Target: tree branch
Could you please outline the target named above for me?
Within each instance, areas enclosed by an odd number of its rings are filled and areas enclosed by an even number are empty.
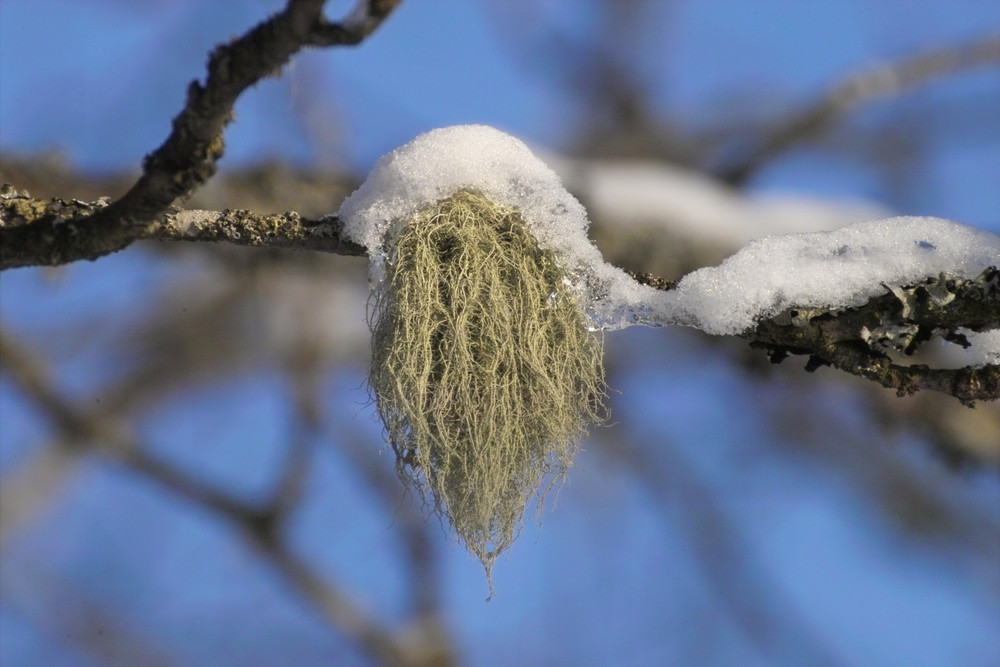
[[[131,242],[141,240],[223,242],[245,246],[312,250],[338,254],[359,256],[366,254],[363,247],[343,237],[341,222],[333,216],[315,220],[306,219],[294,212],[278,214],[257,214],[242,209],[218,211],[184,210],[170,208],[158,218],[133,230]],[[88,223],[109,206],[107,199],[89,203],[65,199],[38,200],[6,187],[0,198],[0,270],[27,265],[58,265],[91,255],[105,240],[85,229]],[[60,230],[57,240],[53,238],[53,230]]]
[[[223,130],[233,117],[233,107],[238,97],[249,87],[265,77],[274,75],[304,46],[357,45],[380,25],[401,0],[361,0],[347,19],[340,23],[330,23],[321,14],[325,0],[289,0],[284,10],[267,19],[240,38],[217,47],[210,56],[204,85],[196,80],[189,85],[186,104],[173,121],[172,131],[164,143],[144,160],[142,177],[119,200],[89,211],[88,215],[69,224],[59,224],[67,218],[39,217],[30,225],[4,225],[0,258],[0,267],[61,264],[82,259],[92,260],[120,250],[146,234],[148,225],[164,218],[174,201],[187,196],[211,177],[224,150]]]
[[[1000,398],[1000,368],[995,363],[978,368],[943,369],[893,363],[890,353],[911,354],[935,335],[964,346],[968,345],[960,330],[981,331],[1000,327],[1000,272],[992,267],[973,280],[930,278],[909,287],[887,289],[888,294],[872,299],[862,307],[842,310],[792,308],[741,334],[754,347],[767,349],[775,364],[790,355],[810,355],[807,371],[829,365],[896,390],[899,395],[908,395],[922,389],[940,390],[967,404]],[[263,215],[244,210],[209,211],[172,209],[162,218],[142,228],[137,240],[224,242],[244,246],[310,250],[348,255],[364,255],[364,248],[342,237],[342,223],[333,215],[310,221],[293,212]],[[40,220],[71,230],[106,205],[104,201],[89,203],[72,200],[38,200],[7,189],[0,200],[0,268],[9,268],[47,245],[45,227],[38,224]],[[74,256],[86,251],[89,235],[72,232],[64,235],[68,243],[57,250]],[[639,282],[665,291],[673,288],[676,283],[648,274],[631,274]],[[20,247],[9,247],[6,234],[18,229],[31,230]]]

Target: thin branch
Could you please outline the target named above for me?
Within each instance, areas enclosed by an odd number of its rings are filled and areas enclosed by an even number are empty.
[[[409,555],[405,561],[409,567],[408,575],[411,592],[413,614],[418,617],[435,618],[440,616],[441,597],[439,564],[434,553],[430,533],[436,526],[427,520],[416,504],[414,498],[407,495],[401,498],[399,479],[380,460],[379,447],[386,444],[381,440],[369,442],[373,435],[358,426],[352,415],[344,414],[338,418],[330,418],[327,428],[330,433],[329,440],[346,443],[335,452],[349,463],[392,516],[394,526],[398,527],[405,548]]]
[[[718,178],[732,185],[740,185],[770,160],[794,146],[822,134],[860,106],[879,99],[897,95],[908,89],[957,72],[981,66],[1000,63],[1000,36],[993,36],[985,40],[928,52],[894,63],[883,63],[850,76],[834,85],[817,101],[777,122],[771,130],[752,140],[749,147],[727,165],[716,171]]]
[[[340,23],[331,23],[322,18],[312,27],[308,44],[312,46],[356,45],[377,29],[393,10],[400,4],[402,0],[362,0],[355,7],[352,13]]]
[[[256,214],[247,210],[202,211],[169,209],[159,218],[133,231],[132,240],[223,242],[243,246],[301,249],[356,256],[365,255],[365,249],[342,236],[342,224],[333,215],[317,220],[306,219],[294,212],[275,214]],[[89,254],[94,242],[92,231],[86,229],[88,222],[108,206],[107,199],[89,203],[76,200],[53,199],[46,201],[32,198],[8,188],[0,199],[0,269],[32,265],[57,265],[67,263]],[[60,229],[60,242],[53,242],[52,229]]]
[[[1000,272],[994,266],[972,280],[929,278],[912,286],[890,289],[888,294],[872,299],[862,307],[836,311],[793,310],[759,324],[755,329],[742,335],[754,346],[769,350],[775,364],[789,354],[810,354],[807,370],[829,365],[895,390],[901,396],[928,389],[946,393],[971,406],[977,400],[997,400],[1000,396],[1000,364],[951,369],[931,368],[923,364],[901,365],[892,361],[891,353],[911,354],[935,335],[962,345],[969,345],[959,328],[977,331],[1000,328]]]
[[[19,461],[10,471],[5,473],[0,484],[0,557],[7,548],[14,537],[37,520],[41,514],[57,502],[67,482],[78,469],[79,457],[76,452],[58,444],[44,443],[36,453],[26,455],[27,460]]]
[[[325,0],[289,0],[284,10],[267,19],[240,38],[217,47],[210,56],[205,84],[195,81],[189,85],[186,104],[173,121],[172,131],[164,143],[144,160],[143,174],[127,193],[113,203],[90,211],[89,215],[66,226],[59,217],[42,217],[27,225],[6,226],[3,232],[0,267],[61,264],[82,259],[95,259],[120,250],[145,235],[148,225],[164,218],[175,201],[189,195],[215,174],[216,164],[224,151],[223,130],[233,117],[233,107],[238,97],[255,82],[278,73],[294,54],[306,46],[357,45],[380,25],[401,0],[361,0],[347,20],[330,24],[321,14]]]
[[[149,637],[147,630],[139,625],[144,619],[122,618],[123,614],[102,601],[93,599],[93,594],[77,588],[71,579],[46,567],[43,559],[35,559],[27,554],[12,554],[5,557],[0,577],[4,606],[42,630],[49,638],[68,648],[75,648],[86,658],[85,664],[118,665],[141,665],[145,667],[165,667],[178,664],[162,642]]]

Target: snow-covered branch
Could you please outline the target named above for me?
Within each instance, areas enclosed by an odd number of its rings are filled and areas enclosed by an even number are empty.
[[[73,224],[59,224],[60,217],[37,217],[29,224],[3,224],[1,268],[58,264],[81,259],[95,259],[119,250],[146,236],[148,224],[162,221],[176,200],[186,197],[211,178],[224,151],[223,131],[233,117],[233,105],[245,89],[280,70],[296,52],[307,46],[356,45],[375,30],[402,0],[362,0],[342,23],[330,23],[323,15],[324,0],[288,0],[286,7],[239,38],[217,47],[210,55],[205,82],[193,81],[188,87],[186,105],[174,119],[171,132],[163,144],[145,158],[141,177],[120,199],[90,211],[85,217],[74,218]]]
[[[855,224],[830,232],[774,235],[754,240],[722,264],[693,271],[676,284],[651,276],[632,276],[606,263],[587,235],[587,212],[562,186],[558,176],[515,139],[486,126],[464,126],[431,132],[384,157],[364,185],[342,205],[339,214],[309,221],[295,212],[262,216],[245,210],[171,210],[137,230],[136,239],[210,242],[372,256],[372,278],[377,285],[392,254],[392,239],[402,224],[422,208],[464,189],[479,192],[501,205],[517,209],[540,245],[557,259],[593,329],[615,329],[636,324],[691,326],[715,335],[738,335],[769,351],[774,362],[792,354],[809,356],[808,371],[826,364],[908,394],[925,388],[945,392],[966,403],[1000,398],[1000,342],[996,331],[1000,328],[1000,238],[989,232],[934,218],[895,218]],[[88,255],[90,242],[82,224],[107,208],[107,201],[38,200],[6,187],[0,200],[0,266],[65,263]],[[911,354],[933,337],[972,349],[963,368],[952,369],[900,364],[892,356]],[[60,244],[53,243],[46,230],[53,227],[65,230]],[[27,229],[19,243],[7,243],[8,234]]]
[[[903,364],[893,359],[914,353],[934,337],[968,348],[974,332],[992,331],[987,336],[996,337],[1000,324],[1000,271],[992,266],[973,279],[951,279],[931,277],[911,285],[884,288],[885,294],[871,298],[863,305],[847,308],[787,308],[777,315],[760,321],[739,335],[753,347],[766,350],[774,364],[794,355],[809,355],[806,371],[814,371],[823,366],[831,366],[895,390],[901,396],[928,389],[946,393],[971,406],[977,400],[997,400],[1000,396],[1000,367],[991,356],[983,355],[990,363],[952,368],[933,368],[923,364]],[[635,276],[639,281],[664,290],[674,289],[677,285],[646,274]]]
[[[715,335],[738,335],[772,351],[773,360],[792,354],[810,354],[810,370],[825,363],[907,394],[926,388],[947,392],[965,402],[1000,398],[1000,340],[1000,287],[996,274],[1000,261],[1000,236],[983,230],[936,218],[900,217],[855,224],[828,232],[774,235],[753,240],[719,266],[695,270],[675,285],[653,278],[641,280],[607,263],[587,236],[588,216],[578,201],[564,189],[558,176],[517,139],[485,126],[460,126],[428,132],[382,158],[363,185],[345,201],[339,212],[347,236],[368,249],[372,262],[372,281],[378,290],[396,251],[394,239],[428,207],[461,191],[474,191],[517,212],[543,249],[552,253],[592,329],[612,330],[634,325],[687,325]],[[889,351],[908,354],[935,336],[973,349],[967,369],[951,370],[893,364]]]

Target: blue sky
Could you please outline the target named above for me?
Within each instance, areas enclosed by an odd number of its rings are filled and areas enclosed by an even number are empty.
[[[983,519],[988,541],[1000,541],[1000,486],[995,475],[949,473],[927,454],[918,432],[872,437],[873,420],[859,395],[836,384],[811,388],[810,400],[818,416],[805,437],[775,416],[799,394],[795,387],[746,375],[729,355],[683,333],[631,329],[608,337],[608,353],[623,370],[613,399],[621,437],[650,446],[651,464],[697,479],[702,486],[650,489],[595,445],[586,448],[539,533],[532,524],[496,569],[498,596],[487,605],[479,563],[441,537],[447,618],[470,664],[676,664],[810,664],[810,655],[788,637],[779,638],[776,655],[761,654],[720,600],[694,538],[701,520],[684,494],[702,489],[727,509],[751,555],[732,565],[737,590],[773,590],[789,618],[798,619],[845,665],[950,665],[1000,662],[997,574],[975,553],[956,553],[945,539],[917,538],[889,520],[851,462],[890,461],[920,483],[937,485],[947,506]],[[33,566],[128,624],[135,634],[186,664],[281,664],[293,655],[302,664],[361,661],[216,523],[112,468],[87,464],[48,512],[4,553],[0,618],[0,663],[13,666],[98,664],[46,629],[45,618],[57,605],[38,598],[30,576]],[[279,158],[302,164],[335,164],[363,173],[379,155],[436,126],[484,122],[555,150],[569,143],[581,117],[572,98],[523,53],[551,24],[587,40],[600,28],[600,17],[582,0],[493,2],[407,0],[387,24],[361,48],[305,52],[277,79],[264,81],[239,101],[223,167]],[[211,46],[259,21],[280,2],[3,0],[0,10],[0,150],[21,153],[57,150],[80,168],[98,171],[132,169],[165,137],[188,81],[201,75]],[[809,101],[845,71],[1000,30],[1000,3],[988,0],[685,1],[656,3],[623,51],[634,55],[636,76],[649,86],[658,109],[692,128]],[[932,115],[955,106],[982,128],[943,127],[929,135],[918,191],[903,200],[867,165],[813,151],[798,151],[760,173],[754,188],[873,198],[907,213],[938,215],[1000,231],[1000,113],[1000,70],[973,72],[874,106],[853,122],[875,124],[899,105]],[[255,492],[278,457],[290,411],[276,380],[263,370],[178,397],[137,425],[159,453],[226,488]],[[403,578],[394,527],[336,455],[319,457],[309,502],[294,526],[297,547],[387,618],[401,618]],[[96,312],[110,321],[141,306],[162,283],[179,277],[169,262],[132,251],[69,269],[60,282],[32,269],[6,273],[0,283],[3,325],[31,341]],[[45,441],[46,429],[5,380],[0,382],[0,472]],[[330,413],[373,441],[380,436],[365,412],[360,368],[346,368],[328,379]],[[77,358],[63,350],[57,376],[65,391],[82,398],[112,372],[100,354]],[[787,445],[802,436],[843,450],[839,471]],[[351,2],[331,2],[330,16],[344,13]]]
[[[237,107],[239,120],[227,133],[228,149],[224,164],[253,162],[265,155],[303,161],[331,159],[366,170],[380,154],[435,126],[475,122],[491,124],[532,142],[557,148],[573,127],[569,98],[542,75],[547,66],[524,61],[517,48],[536,39],[551,18],[570,35],[592,37],[597,20],[584,1],[515,2],[528,17],[513,26],[501,3],[418,0],[404,3],[376,37],[353,50],[313,50],[300,55],[280,80],[267,80],[246,94]],[[0,122],[5,150],[61,150],[75,163],[88,168],[115,169],[131,167],[163,139],[191,78],[202,75],[205,55],[221,35],[236,34],[279,5],[278,1],[97,3],[7,0],[3,7],[0,54],[5,66],[0,86]],[[654,2],[642,30],[623,51],[634,55],[636,76],[648,86],[658,103],[694,127],[712,117],[732,117],[733,94],[756,94],[758,106],[780,108],[810,100],[838,77],[880,60],[893,60],[925,49],[986,35],[1000,24],[1000,6],[988,0],[903,2],[831,1],[794,2],[733,0],[709,2]],[[984,225],[983,208],[1000,209],[1000,194],[986,195],[967,171],[1000,170],[995,119],[990,144],[952,147],[935,160],[935,196],[944,199],[953,217]],[[763,176],[762,186],[841,192],[850,188],[873,194],[836,164],[812,165],[804,158],[785,170],[779,165]],[[915,93],[918,111],[941,99],[976,105],[996,101],[1000,75],[995,69],[974,72]],[[305,128],[295,112],[303,107],[315,114],[329,113],[324,132]],[[351,4],[331,3],[330,16]]]

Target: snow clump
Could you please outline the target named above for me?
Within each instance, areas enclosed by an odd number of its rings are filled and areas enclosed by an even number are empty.
[[[677,323],[689,324],[712,334],[737,334],[749,328],[759,319],[772,317],[789,308],[843,308],[863,305],[871,298],[886,293],[888,287],[915,283],[926,277],[942,275],[971,280],[988,267],[1000,265],[1000,235],[955,222],[929,217],[898,217],[849,225],[835,231],[767,236],[752,241],[718,266],[700,269],[685,276],[663,305],[667,316]]]
[[[344,202],[338,214],[348,238],[368,248],[372,263],[371,279],[376,289],[383,276],[387,249],[399,227],[419,210],[464,190],[475,191],[500,204],[516,208],[541,247],[554,253],[595,329],[612,329],[636,323],[644,317],[629,312],[633,306],[645,312],[645,304],[657,296],[657,290],[637,284],[623,271],[606,263],[587,235],[589,221],[584,207],[564,188],[558,176],[521,141],[494,128],[481,125],[464,125],[431,130],[381,158],[363,185]]]
[[[854,224],[832,231],[768,236],[753,240],[719,266],[701,269],[686,275],[675,290],[663,291],[639,284],[621,269],[607,264],[587,235],[589,223],[585,209],[563,186],[557,174],[536,157],[523,142],[487,125],[463,125],[429,131],[381,158],[363,185],[344,202],[338,214],[347,237],[370,250],[372,285],[377,289],[384,273],[387,249],[399,227],[417,211],[463,190],[477,191],[493,201],[517,208],[542,248],[552,251],[560,263],[567,282],[575,291],[592,329],[616,329],[635,324],[692,326],[712,334],[737,334],[790,307],[842,308],[861,305],[890,286],[900,286],[942,274],[952,277],[971,279],[987,267],[1000,265],[1000,235],[961,224],[932,217],[898,217]]]

